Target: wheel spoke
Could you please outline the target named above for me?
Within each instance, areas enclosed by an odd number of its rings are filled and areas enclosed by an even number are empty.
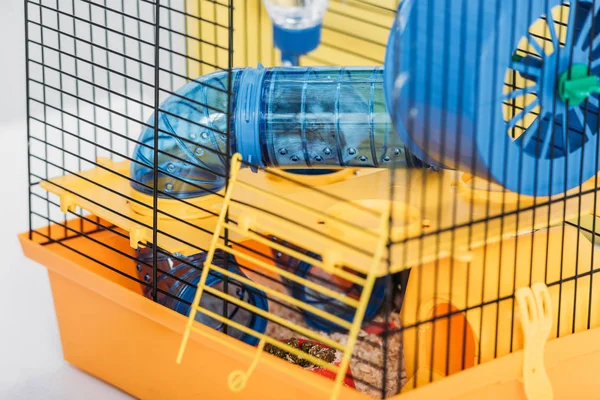
[[[531,34],[528,34],[528,41],[531,47],[537,52],[539,56],[544,57],[545,55],[544,49],[540,45]]]
[[[553,141],[552,135],[553,137],[552,127],[555,126],[554,120],[551,116],[550,119],[547,124],[542,137],[543,140],[541,145],[540,152],[541,157],[546,157],[550,148],[551,141],[552,143]]]
[[[548,10],[547,14],[546,15],[546,21],[549,28],[552,44],[554,48],[555,53],[558,49],[560,44],[558,36],[556,30],[555,22],[551,10]]]
[[[575,107],[574,110],[579,122],[584,130],[584,133],[588,141],[592,139],[592,134],[591,130],[589,126],[586,122],[586,119],[583,114],[580,107]]]
[[[562,115],[562,126],[563,140],[565,152],[565,155],[568,154],[569,148],[568,136],[567,117],[567,112],[565,111]]]
[[[598,67],[599,65],[600,67],[600,58],[595,60],[591,63],[591,69],[594,69]],[[600,44],[600,40],[598,41]],[[596,43],[596,42],[597,41],[593,42]],[[600,38],[600,36],[598,37]]]
[[[521,140],[523,148],[527,146],[532,139],[538,134],[538,129],[540,125],[541,117],[539,117],[535,119],[535,120],[525,131],[519,138]]]
[[[589,96],[587,100],[588,100],[589,104],[593,106],[597,111],[600,107],[600,106],[598,101],[599,100],[592,96]]]
[[[517,124],[520,121],[534,109],[539,105],[539,98],[538,100],[537,98],[533,101],[520,112],[515,116],[508,122],[508,129],[513,129]]]
[[[581,29],[575,46],[579,49],[583,49],[584,41],[589,35],[591,26],[592,16],[596,16],[594,12],[590,12],[586,18],[584,24]]]
[[[600,36],[598,36],[598,33],[600,33],[600,29],[596,25],[594,29],[594,33],[595,37],[593,41],[592,42],[592,50],[595,50],[600,42]],[[594,13],[593,11],[594,18],[598,18],[598,12],[600,7],[600,3],[596,2]]]
[[[531,75],[539,79],[541,75],[541,68],[535,66],[527,65],[524,63],[520,61],[513,61],[511,67],[513,69],[518,72],[523,73],[521,74]]]
[[[528,94],[537,94],[538,88],[538,84],[530,86],[524,88],[520,88],[512,91],[508,93],[504,94],[503,99],[504,101],[513,100],[519,97],[524,96]]]
[[[575,31],[575,19],[577,12],[577,6],[578,0],[572,0],[570,3],[571,5],[569,9],[569,19],[567,27],[567,35],[565,43],[565,50],[570,53],[570,50],[573,45],[573,39]]]

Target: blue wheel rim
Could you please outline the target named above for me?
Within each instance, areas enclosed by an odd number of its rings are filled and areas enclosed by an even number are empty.
[[[238,282],[235,283],[241,287],[241,290],[248,293],[248,303],[268,313],[268,301],[265,293],[256,289],[248,287]],[[268,321],[263,317],[251,311],[252,315],[248,328],[260,334],[264,334]],[[183,289],[179,296],[183,300],[187,302],[192,303],[201,277],[197,277],[191,283],[191,285]],[[213,271],[207,277],[206,285],[210,287],[219,283],[223,280],[223,276],[217,272]],[[259,339],[254,335],[243,333],[240,340],[250,345],[254,346],[259,343]],[[191,308],[187,303],[179,301],[175,308],[175,311],[188,316]],[[247,277],[238,267],[230,267],[229,270],[246,279]],[[228,317],[230,320],[234,317],[240,307],[236,307],[232,313]],[[243,298],[243,294],[239,297]]]
[[[505,60],[503,73],[516,71],[523,76],[531,76],[533,84],[524,89],[535,94],[528,96],[536,98],[529,103],[522,102],[523,108],[520,113],[510,118],[497,118],[497,123],[492,136],[479,133],[477,142],[485,163],[490,167],[492,177],[510,190],[531,195],[555,195],[576,187],[596,174],[597,170],[594,162],[598,141],[598,119],[592,115],[598,111],[597,96],[593,95],[581,106],[568,106],[558,97],[556,87],[559,76],[575,64],[588,64],[589,53],[582,45],[589,34],[591,15],[597,16],[600,3],[596,4],[596,9],[583,18],[579,11],[587,5],[591,5],[591,1],[579,1],[577,13],[570,11],[566,31],[566,44],[556,46],[560,30],[550,28],[558,28],[551,12],[544,12],[546,0],[536,1],[538,15],[548,15],[545,23],[550,33],[552,46],[543,46],[527,32],[512,43],[511,55],[515,53],[519,40],[524,36],[537,55],[533,60],[538,60],[539,66],[534,62],[526,62],[509,59]],[[526,130],[515,140],[511,140],[508,131],[520,125]],[[506,151],[506,160],[485,149],[501,148]],[[528,125],[521,122],[539,108],[539,116]],[[501,102],[515,95],[518,89],[502,95]],[[550,8],[555,9],[566,2],[553,1]],[[583,131],[587,140],[577,142]],[[482,120],[477,131],[481,133],[484,129]],[[586,118],[584,107],[589,107]],[[482,96],[492,96],[483,92]],[[567,152],[563,151],[567,142]]]
[[[530,37],[531,24],[542,19],[550,31],[546,18],[548,11],[569,2],[556,0],[531,0],[525,8],[514,2],[503,2],[498,8],[494,2],[484,3],[479,11],[477,2],[467,2],[467,8],[460,6],[465,0],[448,0],[449,5],[438,10],[416,0],[405,0],[400,5],[396,22],[391,32],[386,53],[385,72],[386,101],[396,128],[411,151],[426,162],[466,172],[495,182],[510,190],[528,195],[548,196],[564,192],[579,185],[597,173],[595,159],[598,140],[598,96],[593,94],[584,105],[561,112],[567,106],[557,97],[558,108],[553,107],[558,76],[573,65],[584,63],[588,65],[589,51],[585,48],[593,17],[597,18],[600,1],[591,10],[592,0],[578,1],[577,13],[570,13],[566,28],[569,40],[556,52],[539,54],[540,43],[530,43],[539,65],[513,59],[521,39]],[[513,70],[538,76],[537,88],[528,88],[537,98],[538,104],[524,104],[522,112],[507,119],[503,114],[504,103],[517,93],[506,93],[505,82],[506,74]],[[515,140],[508,133],[538,107],[544,112],[525,127],[526,132]],[[600,48],[592,53],[592,73],[600,74]],[[560,153],[561,141],[569,140],[569,151]],[[586,135],[578,146],[576,135]],[[593,43],[596,47],[600,40],[596,32]],[[588,107],[588,118],[583,122],[585,114],[584,107]],[[435,26],[433,33],[422,27]],[[553,43],[559,37],[551,33]],[[554,20],[554,28],[561,29]]]
[[[364,321],[368,321],[373,319],[383,304],[385,293],[385,283],[383,277],[375,281],[374,287],[365,312]],[[338,325],[328,321],[314,314],[307,311],[302,311],[303,318],[308,325],[315,329],[326,332],[335,332],[346,331],[346,329]],[[286,280],[291,288],[292,295],[304,303],[313,305],[334,302],[334,300],[326,301],[320,298],[316,298],[308,293],[306,286]],[[305,261],[299,263],[296,271],[296,275],[303,278],[310,276],[310,272],[313,266]],[[351,322],[354,315],[349,306],[349,311],[336,315],[342,319]],[[315,257],[314,253],[308,255]],[[348,292],[353,289],[348,289]]]

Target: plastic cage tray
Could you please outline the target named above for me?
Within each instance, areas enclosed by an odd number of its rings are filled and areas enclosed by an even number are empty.
[[[201,398],[328,399],[332,384],[330,380],[299,368],[267,354],[263,355],[242,393],[234,393],[225,389],[228,376],[234,370],[247,369],[255,356],[256,349],[199,324],[198,329],[206,332],[206,336],[192,333],[184,361],[180,366],[175,363],[176,353],[187,321],[184,316],[157,304],[141,295],[141,287],[120,273],[135,273],[135,262],[115,252],[106,252],[98,242],[106,244],[128,254],[133,254],[127,239],[107,230],[64,239],[62,227],[54,225],[32,233],[27,232],[19,235],[25,256],[47,267],[61,336],[64,358],[77,367],[139,398],[149,399],[180,398]],[[525,399],[522,380],[523,350],[392,398],[410,400],[447,397],[450,392],[455,399]],[[547,342],[545,360],[556,399],[595,398],[600,388],[595,375],[600,352],[600,329],[592,329]],[[370,398],[344,386],[339,397],[345,399],[366,399]],[[227,342],[230,346],[215,346],[211,337]],[[119,266],[119,271],[108,270],[102,263]],[[56,242],[44,245],[49,234]],[[71,220],[79,227],[81,220]]]

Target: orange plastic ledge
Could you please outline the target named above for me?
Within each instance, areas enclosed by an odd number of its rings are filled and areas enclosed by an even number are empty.
[[[48,268],[65,359],[81,369],[139,398],[148,399],[328,399],[332,386],[332,381],[266,354],[261,359],[243,392],[235,394],[227,390],[227,377],[234,369],[246,369],[253,360],[255,349],[228,337],[240,350],[234,351],[214,345],[212,341],[192,332],[186,356],[180,366],[174,362],[187,318],[143,297],[138,284],[79,254],[75,250],[113,266],[128,274],[135,274],[135,262],[106,248],[102,244],[116,248],[126,254],[132,254],[127,239],[105,230],[89,235],[100,243],[81,237],[70,238],[59,244],[41,245],[46,239],[34,232],[32,240],[26,232],[19,236],[25,255]],[[545,361],[556,399],[600,399],[600,381],[597,377],[597,367],[600,363],[600,329],[593,329],[550,341],[546,346]],[[437,399],[525,399],[521,378],[522,350],[512,354],[395,397],[406,400]],[[340,399],[368,399],[365,395],[344,387]],[[197,325],[213,335],[223,335],[208,328]],[[53,227],[52,235],[61,228]]]

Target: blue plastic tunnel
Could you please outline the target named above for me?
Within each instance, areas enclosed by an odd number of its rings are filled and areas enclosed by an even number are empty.
[[[385,102],[382,68],[280,67],[236,69],[232,71],[231,118],[231,141],[227,141],[228,72],[224,71],[209,74],[189,83],[167,99],[160,107],[159,120],[159,137],[158,190],[179,197],[195,197],[216,191],[223,187],[227,163],[227,142],[231,147],[231,154],[239,152],[250,167],[274,167],[286,169],[313,169],[353,167],[424,167],[423,163],[408,151],[394,130]],[[152,116],[140,138],[141,145],[136,146],[132,167],[133,185],[139,191],[152,194],[154,129]]]

